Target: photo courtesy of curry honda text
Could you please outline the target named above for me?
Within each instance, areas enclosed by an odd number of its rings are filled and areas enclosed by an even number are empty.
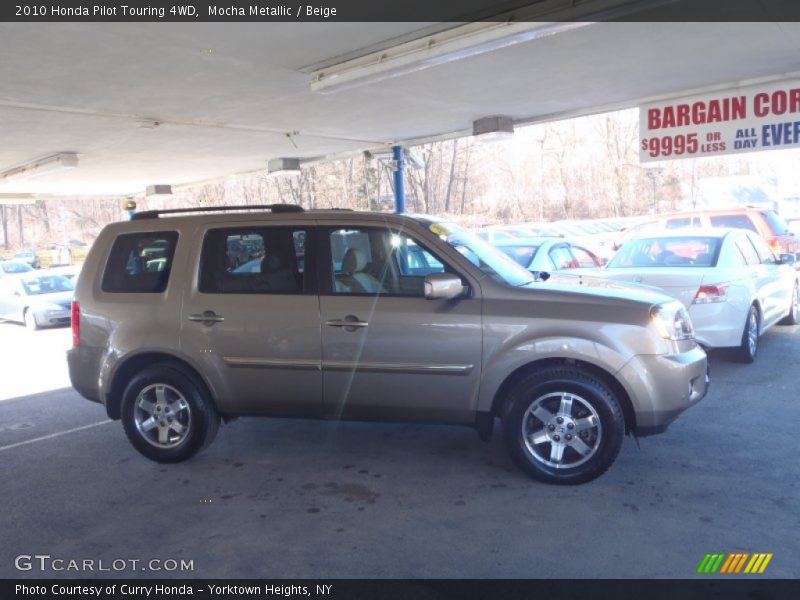
[[[473,427],[488,441],[498,418],[509,454],[520,468],[540,481],[568,484],[590,481],[605,472],[616,459],[626,434],[642,436],[663,432],[674,419],[705,396],[708,386],[706,353],[695,341],[691,318],[681,302],[654,289],[603,280],[572,286],[542,280],[475,235],[437,218],[339,210],[307,211],[292,204],[140,212],[130,221],[107,225],[91,248],[77,284],[72,312],[73,344],[67,355],[72,384],[85,398],[102,403],[111,419],[120,419],[131,444],[153,461],[178,462],[193,456],[213,440],[221,422],[240,415],[304,417],[459,424]]]

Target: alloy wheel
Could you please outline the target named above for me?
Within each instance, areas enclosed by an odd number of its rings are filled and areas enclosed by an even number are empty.
[[[598,413],[589,401],[574,393],[562,392],[552,392],[539,397],[533,401],[527,410],[522,421],[522,435],[527,450],[534,459],[550,467],[558,469],[568,469],[577,467],[592,458],[600,447],[602,436],[602,427]]]
[[[142,389],[136,399],[134,409],[134,419],[137,430],[148,443],[159,448],[172,448],[182,443],[187,437],[191,424],[191,412],[190,405],[182,394],[175,388],[166,384],[156,383]]]

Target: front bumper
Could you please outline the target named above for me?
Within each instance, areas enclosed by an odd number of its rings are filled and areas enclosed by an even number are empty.
[[[67,325],[71,324],[71,313],[70,309],[66,309],[56,310],[52,309],[36,308],[34,311],[34,316],[38,325],[41,327]]]
[[[639,355],[630,360],[618,373],[618,377],[627,387],[636,415],[636,427],[633,433],[638,436],[650,435],[662,432],[683,412],[703,399],[707,393],[710,381],[707,358],[703,349],[696,345],[693,348],[679,354],[663,355]]]

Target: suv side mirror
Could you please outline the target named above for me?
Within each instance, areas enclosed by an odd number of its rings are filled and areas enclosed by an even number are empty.
[[[426,299],[452,299],[457,297],[464,293],[464,285],[459,276],[448,273],[431,273],[426,276],[424,280],[424,294]]]
[[[796,261],[795,256],[791,254],[780,254],[778,258],[779,264],[790,265],[794,265]]]

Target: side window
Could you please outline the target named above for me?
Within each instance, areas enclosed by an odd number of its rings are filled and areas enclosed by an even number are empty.
[[[736,244],[744,258],[747,265],[753,265],[761,263],[759,257],[755,249],[747,236],[743,236],[741,240],[737,240]]]
[[[553,263],[556,270],[560,270],[573,268],[573,258],[567,246],[558,246],[551,249],[549,253],[549,257]]]
[[[578,246],[571,246],[571,252],[575,261],[576,261],[578,267],[583,268],[593,268],[599,266],[599,262],[595,258],[588,250]]]
[[[712,227],[721,227],[750,230],[757,233],[757,230],[750,218],[745,215],[717,215],[713,216],[710,216],[710,223]]]
[[[361,229],[341,229],[330,232],[329,236],[334,294],[381,294],[424,297],[424,279],[427,274],[447,271],[444,263],[435,255],[406,234],[385,229],[365,228]]]
[[[306,231],[300,228],[282,227],[255,227],[251,228],[230,228],[209,230],[204,238],[200,264],[199,291],[203,293],[218,294],[298,294],[308,290],[305,271]]]
[[[692,226],[692,217],[687,217],[685,218],[681,218],[667,219],[665,227],[667,229],[677,229]]]
[[[754,236],[749,236],[749,238],[755,248],[759,258],[759,261],[763,264],[776,264],[777,262],[776,258],[773,252],[762,238]]]
[[[112,246],[103,276],[101,288],[105,293],[163,293],[167,286],[178,236],[177,231],[122,234],[116,238]]]

